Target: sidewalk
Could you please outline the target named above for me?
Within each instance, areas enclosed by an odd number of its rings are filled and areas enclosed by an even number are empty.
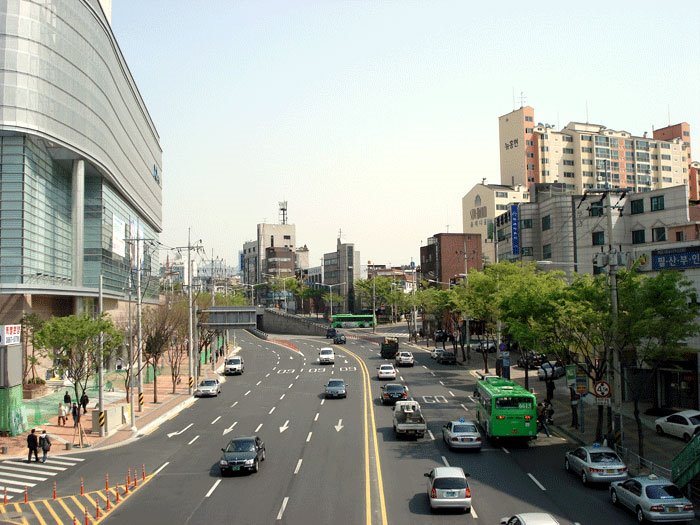
[[[122,422],[108,435],[100,437],[98,432],[93,432],[93,409],[97,415],[98,392],[89,388],[88,393],[90,400],[87,413],[81,416],[80,422],[85,433],[84,448],[80,448],[79,436],[73,426],[72,417],[68,416],[66,426],[58,426],[58,403],[62,400],[66,389],[74,397],[72,387],[64,386],[46,396],[24,402],[30,428],[36,428],[39,435],[45,428],[52,441],[50,456],[56,456],[80,453],[93,450],[110,448],[127,444],[136,438],[147,434],[167,419],[194,402],[194,397],[188,394],[187,375],[187,364],[184,364],[181,383],[174,390],[170,375],[159,375],[157,381],[157,402],[154,402],[154,382],[143,384],[144,403],[140,411],[138,403],[138,390],[134,386],[135,432],[131,427],[130,414],[123,382],[113,384],[115,392],[104,392],[104,403],[106,409],[117,406],[126,406],[125,416],[126,422]],[[0,455],[0,461],[8,459],[26,458],[28,450],[26,440],[28,431],[20,435],[12,437],[0,437],[0,447],[7,447],[7,452]],[[224,357],[219,357],[213,368],[211,364],[203,365],[200,378],[217,377],[223,370]],[[46,412],[47,405],[53,407],[50,412]],[[239,349],[233,349],[231,353],[235,353]]]

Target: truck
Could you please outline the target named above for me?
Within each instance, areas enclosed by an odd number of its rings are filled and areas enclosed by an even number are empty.
[[[393,409],[393,428],[397,436],[413,436],[417,438],[422,438],[427,430],[426,422],[422,414],[419,403],[414,400],[405,400],[403,401],[397,401]]]
[[[389,359],[393,359],[398,351],[399,345],[398,337],[384,337],[383,341],[380,345],[380,353],[382,358]]]

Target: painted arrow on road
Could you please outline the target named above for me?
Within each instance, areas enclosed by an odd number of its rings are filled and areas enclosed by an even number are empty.
[[[289,420],[286,420],[283,426],[279,427],[280,433],[281,433],[288,429],[289,427]]]
[[[194,425],[192,423],[188,425],[188,426],[177,432],[168,433],[166,437],[171,438],[173,436],[180,435]]]
[[[339,419],[338,424],[333,427],[337,430],[335,431],[339,432],[344,427],[342,424],[343,419]]]
[[[225,435],[232,431],[233,429],[237,424],[237,422],[234,422],[231,426],[223,430],[223,435]]]

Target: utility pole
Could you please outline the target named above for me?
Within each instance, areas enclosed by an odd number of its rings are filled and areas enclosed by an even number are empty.
[[[215,306],[215,296],[216,290],[214,276],[214,252],[212,248],[211,265],[211,277],[212,299],[212,306]]]
[[[128,386],[129,392],[130,416],[130,421],[132,433],[136,433],[137,429],[135,422],[135,414],[133,388],[133,364],[134,360],[133,355],[134,350],[133,345],[132,311],[131,311],[133,282],[132,275],[132,264],[130,260],[129,265],[128,287],[129,286],[128,312],[129,348],[128,364],[129,368],[128,372],[129,382]]]
[[[99,345],[98,374],[98,384],[99,382],[98,397],[99,411],[100,415],[104,415],[104,355],[103,351],[104,347],[104,337],[102,332],[100,332]],[[100,273],[99,280],[99,295],[98,304],[99,316],[101,320],[103,312],[103,275]],[[100,437],[105,437],[105,430],[104,426],[100,425],[99,433]]]
[[[143,411],[142,399],[143,395],[142,361],[142,301],[141,278],[141,273],[142,269],[141,264],[141,244],[140,234],[137,234],[137,242],[136,246],[137,262],[137,363],[138,385],[139,407],[139,412]]]
[[[175,248],[179,250],[187,249],[187,275],[188,289],[187,293],[188,301],[188,393],[192,396],[194,384],[194,365],[193,360],[194,348],[193,331],[194,319],[192,293],[192,249],[201,250],[201,239],[197,241],[197,245],[193,246],[191,240],[191,228],[188,228],[188,244],[184,247]]]

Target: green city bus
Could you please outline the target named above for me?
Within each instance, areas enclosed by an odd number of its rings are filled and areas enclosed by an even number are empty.
[[[332,317],[331,327],[336,328],[367,328],[375,326],[375,317],[371,314],[334,314]]]
[[[477,406],[477,420],[488,438],[517,438],[530,440],[537,438],[537,424],[536,397],[522,386],[512,381],[494,376],[488,376],[477,382],[475,393]]]

